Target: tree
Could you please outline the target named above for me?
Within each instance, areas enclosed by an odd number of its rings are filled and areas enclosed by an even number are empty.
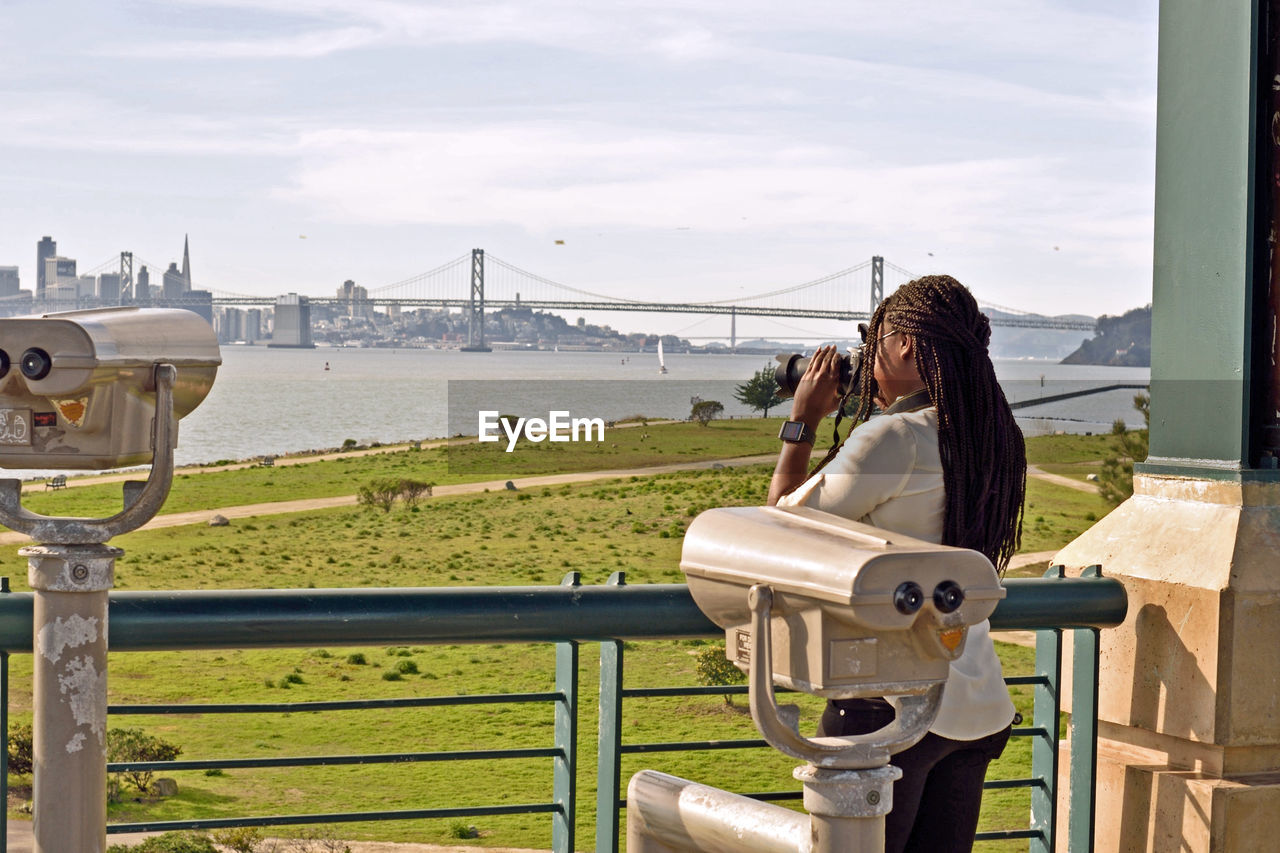
[[[359,487],[357,499],[359,505],[374,508],[381,508],[384,512],[389,513],[396,499],[401,493],[401,481],[392,479],[380,479],[363,486]]]
[[[699,682],[706,686],[722,686],[742,683],[747,680],[746,675],[732,663],[727,660],[723,643],[717,643],[704,648],[696,655],[695,673]],[[725,693],[724,698],[725,705],[732,705],[732,695]]]
[[[1130,431],[1122,419],[1117,419],[1112,427],[1112,433],[1118,440],[1115,448],[1116,454],[1104,460],[1098,476],[1099,495],[1111,505],[1118,505],[1133,494],[1133,467],[1135,463],[1145,461],[1148,453],[1150,410],[1150,397],[1146,394],[1139,394],[1134,396],[1134,408],[1143,415],[1145,427],[1139,430]]]
[[[137,729],[109,729],[107,733],[107,756],[109,761],[114,763],[172,761],[183,751],[180,747]],[[120,774],[144,794],[149,791],[154,775],[153,770],[127,770]]]
[[[762,415],[767,418],[769,409],[782,404],[783,400],[778,394],[779,387],[775,377],[775,371],[773,367],[767,365],[758,371],[746,382],[735,387],[735,399],[754,410],[762,411]]]
[[[722,413],[724,408],[722,404],[716,401],[707,400],[694,403],[691,410],[691,418],[697,421],[700,425],[705,427],[712,420]]]

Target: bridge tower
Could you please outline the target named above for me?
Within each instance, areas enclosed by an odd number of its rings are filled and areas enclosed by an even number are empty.
[[[121,251],[120,256],[119,304],[124,305],[131,304],[133,301],[133,252]]]
[[[484,340],[484,249],[472,249],[471,284],[468,323],[468,344],[461,349],[465,352],[490,352],[491,348],[486,346]]]
[[[873,256],[872,260],[869,317],[873,316],[879,305],[883,300],[884,278],[884,260],[882,256]]]
[[[730,315],[731,319],[730,332],[730,348],[732,353],[736,353],[736,306],[732,306]]]

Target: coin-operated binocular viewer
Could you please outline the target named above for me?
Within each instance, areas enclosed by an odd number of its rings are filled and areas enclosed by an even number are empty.
[[[124,552],[105,544],[111,537],[140,527],[158,512],[170,490],[178,420],[197,407],[209,391],[222,360],[212,328],[194,312],[176,309],[109,308],[0,319],[0,468],[101,470],[151,463],[146,482],[125,482],[122,511],[105,518],[50,517],[34,513],[21,506],[21,481],[0,479],[0,524],[30,536],[37,544],[19,550],[29,561],[28,583],[34,591],[33,786],[35,849],[41,853],[104,850],[106,814],[106,672],[108,591],[113,587],[115,559]]]
[[[988,618],[1005,592],[991,563],[979,552],[932,544],[807,508],[716,508],[700,514],[686,532],[681,565],[696,603],[711,620],[726,630],[726,656],[748,674],[750,710],[759,732],[775,748],[807,763],[793,772],[803,784],[806,815],[650,770],[634,775],[628,789],[628,850],[634,853],[765,850],[798,853],[883,850],[885,815],[892,809],[892,784],[902,773],[888,763],[890,755],[911,746],[926,734],[936,715],[951,662],[962,654],[968,627]],[[885,696],[897,708],[895,722],[875,732],[858,736],[808,738],[798,732],[798,708],[776,704],[774,684],[832,699]]]

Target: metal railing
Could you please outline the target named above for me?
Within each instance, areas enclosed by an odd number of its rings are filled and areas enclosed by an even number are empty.
[[[614,853],[618,848],[621,755],[640,751],[756,747],[762,740],[624,745],[621,740],[623,699],[651,695],[693,695],[745,688],[624,688],[622,641],[720,636],[721,632],[699,612],[684,584],[627,585],[621,572],[601,586],[581,586],[578,573],[570,573],[560,586],[400,589],[138,592],[114,592],[110,598],[110,639],[112,652],[287,647],[476,643],[555,643],[556,688],[550,692],[303,703],[112,706],[110,714],[205,714],[332,711],[377,708],[506,703],[551,703],[554,709],[554,743],[538,748],[284,758],[112,763],[108,771],[183,770],[549,757],[553,763],[551,801],[540,803],[111,824],[108,833],[245,826],[266,826],[531,813],[551,814],[553,851],[574,851],[579,729],[579,645],[597,641],[601,646],[596,817],[596,853]],[[1064,578],[1059,568],[1044,579],[1006,580],[1008,595],[991,618],[993,630],[1038,630],[1035,676],[1009,678],[1009,682],[1034,686],[1034,723],[1014,733],[1033,738],[1031,779],[991,782],[988,787],[1028,787],[1033,791],[1030,828],[982,834],[978,838],[1030,838],[1033,853],[1053,851],[1056,841],[1062,630],[1075,632],[1071,730],[1069,850],[1092,850],[1099,628],[1114,626],[1124,619],[1127,596],[1118,581],[1101,577],[1095,566],[1081,578]],[[33,608],[31,594],[0,594],[0,725],[7,738],[8,655],[32,651]],[[756,795],[785,800],[789,791]],[[8,836],[0,825],[0,850]]]

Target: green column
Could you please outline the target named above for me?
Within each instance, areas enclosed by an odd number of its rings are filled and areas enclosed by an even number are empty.
[[[1140,472],[1236,480],[1255,467],[1258,450],[1250,444],[1255,284],[1265,290],[1267,253],[1266,231],[1258,229],[1257,133],[1259,8],[1257,2],[1202,2],[1198,0],[1167,0],[1161,3],[1158,92],[1152,344],[1152,388],[1150,458]]]

